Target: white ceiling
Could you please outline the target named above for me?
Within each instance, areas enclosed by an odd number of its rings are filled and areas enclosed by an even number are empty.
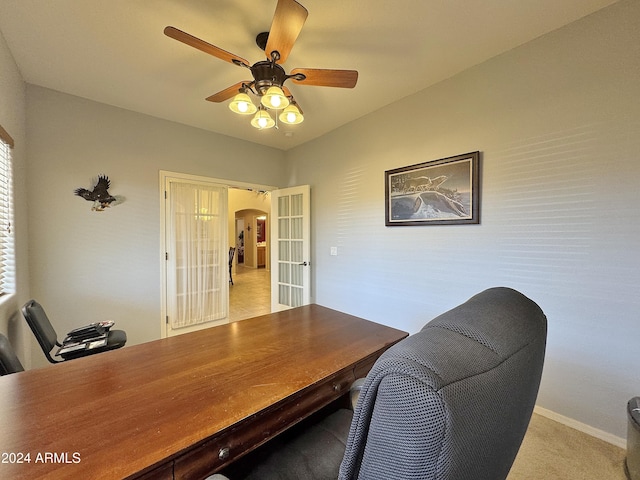
[[[354,90],[287,84],[305,113],[305,122],[296,126],[281,125],[279,130],[258,131],[249,125],[249,119],[232,113],[226,105],[204,101],[206,97],[240,81],[251,79],[249,72],[164,36],[163,29],[169,24],[254,63],[265,58],[255,43],[256,34],[269,29],[277,0],[0,0],[0,29],[26,82],[142,113],[285,150],[322,135],[342,125],[615,2],[616,0],[369,0],[299,0],[309,11],[308,19],[285,65],[287,73],[294,68],[358,69],[359,80]]]

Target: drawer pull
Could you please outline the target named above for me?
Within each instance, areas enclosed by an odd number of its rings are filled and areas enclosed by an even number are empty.
[[[222,447],[224,448],[220,448],[218,455],[219,460],[225,460],[229,457],[230,453],[230,451],[229,447]]]

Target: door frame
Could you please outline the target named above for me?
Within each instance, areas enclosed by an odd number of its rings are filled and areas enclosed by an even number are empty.
[[[167,284],[167,263],[166,258],[168,243],[168,229],[166,223],[167,208],[166,201],[166,182],[170,179],[176,179],[182,181],[194,183],[215,184],[226,187],[229,189],[234,188],[247,190],[270,191],[276,190],[280,188],[271,185],[257,184],[184,173],[164,170],[159,170],[159,177],[160,224],[160,244],[159,259],[161,267],[160,285],[161,299],[160,319],[161,331],[161,338],[167,338],[168,333]],[[227,238],[229,234],[229,219],[227,219]],[[202,328],[206,328],[211,325],[204,324]],[[191,329],[185,329],[185,333]]]

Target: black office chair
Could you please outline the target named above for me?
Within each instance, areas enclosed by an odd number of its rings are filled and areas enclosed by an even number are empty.
[[[231,284],[232,285],[233,285],[232,272],[232,268],[234,255],[236,250],[234,247],[230,247],[229,250],[229,280]]]
[[[409,479],[468,480],[505,480],[524,437],[536,400],[542,372],[546,342],[547,322],[542,310],[524,295],[507,288],[494,288],[485,291],[431,321],[419,332],[394,345],[379,358],[366,378],[354,413],[341,409],[306,428],[284,435],[229,467],[223,474],[234,480],[336,479],[347,480]],[[224,475],[213,475],[210,480],[225,479]]]
[[[7,337],[0,333],[0,375],[4,376],[10,374],[25,371],[20,361],[14,351]]]
[[[36,301],[32,299],[22,307],[22,313],[34,334],[48,361],[54,363],[91,355],[119,348],[125,345],[127,339],[126,332],[119,330],[109,330],[103,334],[101,339],[99,335],[93,338],[88,337],[81,341],[72,341],[65,339],[62,344],[58,341],[57,334],[41,305]],[[63,360],[57,360],[52,357],[51,352],[56,347],[60,347],[54,356],[60,356]]]

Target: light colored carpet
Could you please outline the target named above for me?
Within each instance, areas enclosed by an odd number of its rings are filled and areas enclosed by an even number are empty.
[[[538,414],[534,414],[519,452],[507,480],[626,480],[624,461],[626,453],[623,449],[547,418]]]

